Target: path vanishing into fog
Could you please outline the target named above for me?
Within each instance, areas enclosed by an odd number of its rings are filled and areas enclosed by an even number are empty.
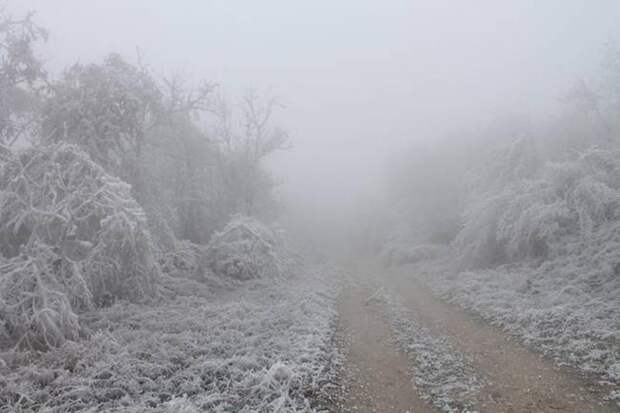
[[[378,291],[385,291],[398,299],[407,310],[415,314],[416,322],[424,327],[433,335],[446,337],[456,351],[465,355],[475,370],[484,380],[480,390],[470,401],[474,411],[499,413],[536,412],[618,412],[616,408],[602,402],[606,390],[579,376],[575,370],[559,367],[512,340],[499,330],[486,324],[456,307],[439,300],[406,269],[387,270],[373,264],[357,266],[351,270],[350,285],[343,289],[338,306],[340,317],[338,336],[345,358],[342,377],[345,394],[340,412],[434,412],[439,410],[423,400],[422,392],[417,390],[411,379],[416,366],[395,344],[391,325],[386,316],[388,302],[373,299]]]

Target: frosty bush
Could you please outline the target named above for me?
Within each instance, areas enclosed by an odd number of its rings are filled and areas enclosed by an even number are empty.
[[[205,263],[216,274],[240,280],[245,280],[280,274],[280,263],[275,251],[278,241],[273,231],[263,224],[253,218],[241,216],[237,216],[230,221],[222,231],[214,235],[206,250],[205,257]]]
[[[202,253],[203,247],[188,241],[180,240],[176,240],[173,248],[163,253],[160,258],[161,269],[165,273],[175,276],[180,276],[193,277],[199,274],[200,270],[200,257]]]
[[[171,299],[145,304],[124,301],[90,314],[82,323],[96,333],[78,343],[70,342],[35,357],[31,352],[0,352],[0,413],[31,412],[125,412],[129,413],[258,412],[318,412],[333,411],[323,406],[337,390],[337,369],[341,364],[341,355],[334,343],[337,312],[335,308],[339,278],[333,267],[302,264],[278,284],[265,280],[242,283],[233,289],[214,289],[209,285],[178,277],[174,281],[187,282],[187,290]]]
[[[129,185],[107,174],[84,153],[74,146],[62,144],[52,147],[32,147],[15,154],[4,150],[0,167],[0,263],[3,269],[0,274],[0,321],[4,322],[10,342],[45,348],[59,345],[66,339],[75,339],[80,331],[75,312],[106,305],[118,298],[142,300],[154,294],[159,269],[152,253],[152,245],[142,209],[131,197]]]
[[[58,270],[57,256],[50,247],[35,243],[30,248],[30,256],[21,255],[8,260],[2,259],[0,265],[0,321],[4,321],[4,330],[0,342],[0,346],[16,345],[39,349],[44,349],[61,345],[66,339],[75,340],[81,335],[78,318],[72,310],[70,300],[65,291],[71,288],[73,293],[82,292],[81,300],[90,302],[91,296],[80,273],[68,273],[66,280],[58,278],[54,272]]]
[[[459,255],[460,260],[465,266],[470,267],[483,266],[503,259],[503,252],[499,246],[496,233],[497,222],[499,221],[501,211],[504,207],[506,202],[506,197],[502,195],[498,195],[487,199],[477,201],[468,207],[464,214],[464,226],[457,236],[454,241],[454,245]]]
[[[464,215],[465,226],[453,243],[460,255],[462,266],[466,268],[484,267],[527,258],[546,259],[561,246],[564,236],[578,236],[585,246],[591,244],[594,232],[600,225],[620,218],[620,167],[616,153],[611,150],[590,149],[572,160],[545,165],[534,179],[525,179],[509,183],[501,191],[493,190],[478,194],[470,203]]]

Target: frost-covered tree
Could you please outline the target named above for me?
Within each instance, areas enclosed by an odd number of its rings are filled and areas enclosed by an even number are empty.
[[[156,239],[164,248],[172,248],[175,237],[205,244],[214,230],[222,226],[234,211],[223,212],[226,201],[222,195],[224,173],[218,170],[216,163],[220,149],[205,133],[196,120],[202,112],[210,110],[213,84],[205,83],[196,88],[187,87],[179,76],[157,81],[146,68],[130,64],[117,55],[112,54],[100,64],[75,65],[65,72],[62,78],[52,85],[52,93],[45,103],[43,113],[43,144],[66,142],[78,145],[109,172],[131,184],[133,194],[146,210]]]
[[[150,132],[149,139],[152,144],[145,149],[143,163],[149,191],[139,197],[147,210],[165,217],[170,228],[179,238],[190,240],[196,243],[206,243],[214,230],[222,226],[228,219],[231,212],[227,210],[224,186],[218,166],[219,149],[198,126],[183,116],[175,115],[165,122],[158,123]]]
[[[147,131],[162,110],[162,98],[161,93],[153,79],[145,71],[126,62],[119,55],[113,54],[106,58],[102,64],[74,65],[65,72],[60,80],[52,85],[52,94],[45,104],[43,110],[43,143],[67,142],[77,145],[87,152],[93,160],[112,173],[137,186],[143,182],[139,167],[141,157],[147,138]]]
[[[618,121],[620,117],[620,53],[610,45],[605,56],[603,76],[590,85],[580,79],[563,98],[564,105],[558,116],[543,122],[533,122],[516,117],[493,124],[468,139],[467,148],[460,147],[453,141],[435,142],[432,157],[419,150],[407,155],[392,181],[395,194],[392,198],[399,211],[393,233],[402,239],[408,238],[409,247],[398,247],[406,252],[411,245],[429,242],[428,227],[439,228],[436,223],[449,222],[456,215],[461,223],[452,244],[462,266],[466,268],[494,266],[510,262],[541,262],[567,253],[567,245],[580,244],[583,251],[604,244],[603,239],[616,228],[620,182],[618,176]],[[440,198],[456,192],[461,195],[443,203]],[[461,153],[461,157],[454,157],[454,148]],[[392,238],[385,245],[396,245]]]
[[[229,193],[231,206],[235,212],[251,215],[268,215],[275,207],[274,202],[271,196],[274,182],[263,167],[264,160],[275,151],[286,149],[290,147],[288,134],[282,129],[274,125],[272,117],[275,110],[281,106],[275,99],[264,99],[254,90],[248,90],[242,98],[237,111],[233,111],[224,99],[220,99],[217,108],[218,125],[213,131],[221,149],[221,156],[219,160],[219,165],[225,185]]]
[[[33,49],[34,44],[47,38],[47,32],[34,23],[32,12],[21,19],[16,19],[7,14],[0,4],[0,144],[11,145],[23,138],[29,137],[38,125],[38,111],[39,95],[45,84],[46,73],[40,60],[36,56]]]

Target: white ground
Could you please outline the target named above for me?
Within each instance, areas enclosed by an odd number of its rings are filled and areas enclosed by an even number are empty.
[[[415,273],[425,273],[424,280],[439,295],[450,302],[479,315],[492,324],[498,326],[531,348],[553,359],[560,365],[570,365],[593,377],[609,389],[609,398],[620,402],[620,283],[613,269],[597,268],[596,261],[576,255],[569,258],[563,257],[545,263],[539,266],[525,264],[501,267],[493,270],[475,271],[457,274],[439,263],[419,265]],[[599,262],[606,266],[605,259]]]
[[[0,352],[0,412],[30,411],[51,412],[95,411],[100,412],[243,412],[310,411],[321,410],[332,389],[339,358],[333,344],[336,314],[334,304],[337,293],[336,278],[330,269],[297,265],[278,279],[269,278],[241,283],[203,283],[181,278],[165,278],[163,291],[169,297],[146,306],[123,302],[81,319],[94,332],[90,338],[43,354]]]

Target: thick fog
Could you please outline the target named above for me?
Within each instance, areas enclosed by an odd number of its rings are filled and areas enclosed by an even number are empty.
[[[620,0],[384,0],[0,0],[0,412],[263,412],[268,413],[321,412],[619,412],[620,393]]]
[[[277,98],[286,107],[275,115],[292,137],[293,149],[277,154],[271,162],[285,198],[312,211],[334,212],[343,206],[380,193],[387,159],[412,140],[431,140],[463,128],[481,124],[506,112],[538,116],[553,108],[556,100],[578,76],[588,76],[597,71],[604,43],[620,38],[620,4],[615,1],[476,1],[472,2],[395,0],[387,2],[365,0],[292,2],[288,1],[196,1],[136,0],[132,1],[22,0],[9,2],[13,10],[37,10],[37,19],[52,35],[41,51],[49,68],[58,71],[75,62],[98,61],[113,50],[136,62],[137,53],[155,72],[164,75],[179,72],[196,81],[202,79],[218,82],[228,95],[238,94],[243,88],[254,87]]]

